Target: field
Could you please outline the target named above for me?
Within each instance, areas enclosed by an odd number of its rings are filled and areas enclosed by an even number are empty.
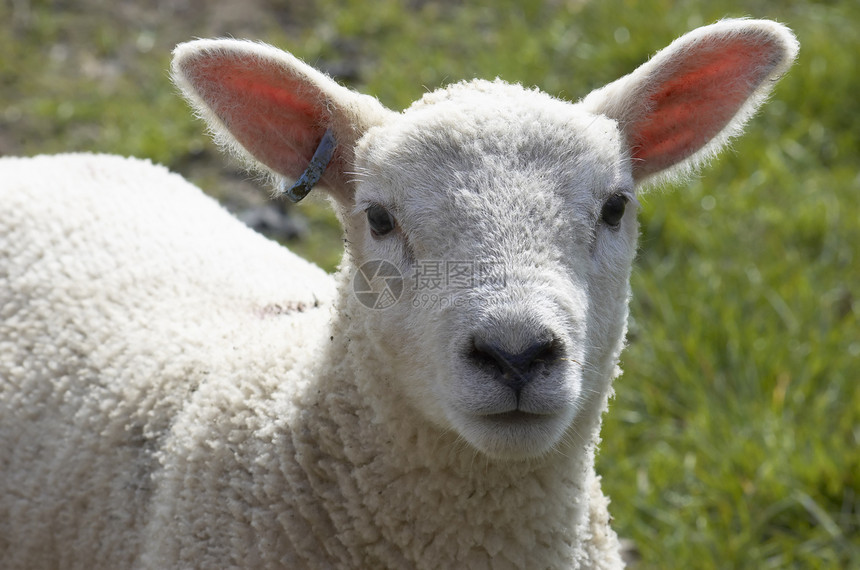
[[[598,466],[619,534],[635,544],[641,568],[860,568],[860,140],[860,3],[855,1],[571,0],[474,2],[287,0],[144,2],[6,0],[0,6],[0,155],[91,150],[149,157],[179,171],[236,210],[265,199],[236,165],[223,160],[173,89],[166,73],[173,44],[190,38],[232,35],[271,42],[328,71],[345,84],[374,95],[391,108],[401,109],[430,88],[476,76],[521,82],[572,100],[629,71],[682,32],[727,16],[769,17],[794,28],[801,43],[800,59],[742,138],[692,182],[643,195],[641,251],[634,270],[631,331],[615,398],[607,415]],[[332,270],[342,252],[335,221],[323,200],[310,201],[291,212],[309,226],[306,236],[288,245]]]

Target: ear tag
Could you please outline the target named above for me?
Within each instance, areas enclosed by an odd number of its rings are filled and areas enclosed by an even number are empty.
[[[279,189],[279,193],[284,194],[294,203],[298,202],[304,198],[320,180],[332,158],[336,146],[336,142],[330,128],[324,134],[308,166],[299,178],[290,188],[286,188],[286,183],[283,183]]]

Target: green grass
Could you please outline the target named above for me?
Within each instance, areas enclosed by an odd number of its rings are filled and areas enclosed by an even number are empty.
[[[221,160],[166,80],[171,44],[196,36],[232,34],[267,40],[327,69],[350,71],[352,85],[400,109],[429,89],[463,78],[501,76],[571,99],[628,72],[682,32],[726,16],[771,17],[791,25],[801,41],[801,57],[744,136],[691,183],[643,196],[641,252],[634,271],[630,343],[605,427],[599,463],[619,534],[636,542],[643,568],[860,568],[860,392],[857,388],[860,363],[860,119],[858,57],[860,53],[860,3],[851,0],[824,2],[623,0],[471,3],[319,0],[315,2],[258,1],[259,24],[237,30],[192,11],[162,21],[97,9],[61,9],[48,2],[0,3],[0,113],[0,152],[19,153],[96,150],[148,156],[186,173],[218,197],[231,193],[230,183],[212,174]],[[332,269],[339,254],[339,236],[331,213],[322,201],[300,206],[310,219],[315,235],[294,247]]]

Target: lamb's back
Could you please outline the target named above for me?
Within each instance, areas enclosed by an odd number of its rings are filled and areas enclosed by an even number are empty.
[[[3,567],[74,567],[78,553],[86,560],[96,548],[105,564],[125,567],[135,558],[137,536],[147,516],[159,451],[177,417],[201,388],[212,382],[242,384],[243,365],[254,366],[250,377],[276,376],[292,365],[290,346],[300,345],[308,327],[321,328],[333,296],[333,280],[319,269],[248,229],[182,178],[148,162],[105,155],[64,155],[29,159],[0,158],[0,558]],[[101,545],[105,530],[128,539]]]

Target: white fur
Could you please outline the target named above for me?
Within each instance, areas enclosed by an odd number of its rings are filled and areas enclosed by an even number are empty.
[[[624,341],[630,269],[636,246],[635,191],[645,181],[693,167],[738,131],[797,52],[791,32],[769,21],[723,21],[680,39],[632,74],[574,104],[498,81],[461,83],[429,94],[403,113],[388,111],[374,99],[346,90],[296,59],[269,46],[230,40],[194,42],[177,47],[173,76],[222,143],[278,179],[296,178],[325,128],[333,130],[339,147],[324,179],[345,229],[346,259],[334,278],[247,230],[182,179],[146,162],[92,154],[0,160],[0,556],[3,568],[616,568],[623,565],[593,464],[601,422]],[[367,309],[353,293],[353,279],[364,262],[383,259],[398,269],[406,285],[399,301],[385,310]],[[435,288],[411,287],[434,262],[472,265],[474,281]],[[381,205],[397,219],[394,231],[379,237],[370,232],[366,209]],[[614,195],[630,200],[616,227],[601,212]],[[495,279],[478,278],[477,267],[493,269]],[[685,105],[695,105],[694,121],[683,120]],[[720,81],[698,81],[704,68]],[[533,360],[522,355],[535,346],[541,350]]]

